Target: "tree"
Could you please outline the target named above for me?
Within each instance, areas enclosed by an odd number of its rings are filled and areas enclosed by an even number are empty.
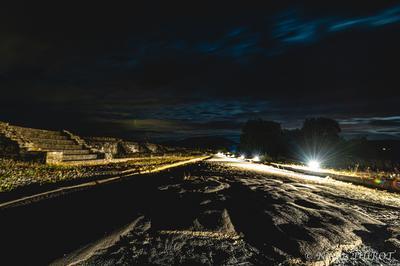
[[[280,124],[272,121],[267,121],[260,119],[255,120],[248,120],[242,129],[242,133],[240,139],[240,150],[245,153],[251,155],[257,153],[266,154],[272,157],[277,157],[281,153],[283,137],[282,136],[282,130]]]
[[[337,121],[329,118],[318,117],[320,118],[310,118],[305,120],[303,124],[302,131],[304,137],[309,139],[316,138],[332,141],[336,141],[339,140],[339,133],[342,131]]]
[[[301,156],[309,160],[312,159],[316,159],[321,160],[327,162],[334,160],[340,155],[341,146],[341,139],[339,135],[341,129],[338,122],[332,119],[328,118],[319,117],[315,118],[306,119],[303,124],[301,131],[302,135],[302,140],[300,144]]]

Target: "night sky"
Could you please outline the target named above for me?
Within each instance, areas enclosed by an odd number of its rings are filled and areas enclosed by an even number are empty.
[[[376,1],[321,1],[317,4],[306,1],[272,1],[255,4],[214,1],[189,1],[174,4],[170,1],[146,1],[125,7],[116,1],[108,1],[108,5],[94,4],[86,5],[55,1],[40,5],[34,1],[1,7],[0,12],[0,120],[28,126],[51,128],[66,128],[82,134],[116,136],[157,141],[205,135],[222,135],[236,139],[243,123],[249,118],[261,118],[278,121],[286,128],[299,128],[306,117],[323,116],[334,118],[340,122],[345,137],[367,136],[372,139],[392,138],[400,139],[400,2]]]

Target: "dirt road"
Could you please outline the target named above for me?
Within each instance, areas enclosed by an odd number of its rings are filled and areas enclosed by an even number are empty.
[[[250,163],[235,159],[216,157],[207,161],[142,178],[133,179],[127,182],[109,185],[90,191],[80,192],[26,206],[8,210],[0,214],[2,223],[2,240],[7,247],[7,258],[17,262],[25,261],[40,263],[91,265],[177,264],[240,265],[310,264],[319,265],[331,264],[342,265],[399,265],[400,245],[400,195],[357,186],[329,179],[304,175],[263,165]]]

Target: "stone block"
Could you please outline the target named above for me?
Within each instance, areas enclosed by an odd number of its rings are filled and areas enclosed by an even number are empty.
[[[46,153],[46,163],[51,164],[55,163],[59,163],[63,161],[63,152],[51,151]]]

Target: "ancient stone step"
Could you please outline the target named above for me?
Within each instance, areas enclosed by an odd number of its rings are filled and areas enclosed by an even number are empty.
[[[68,162],[83,161],[94,160],[103,158],[103,156],[93,152],[83,144],[79,144],[71,135],[63,131],[56,131],[15,126],[0,122],[0,131],[6,138],[16,142],[20,149],[20,151],[24,151],[24,156],[27,154],[31,154],[36,157],[35,153],[39,151],[48,152],[46,159],[54,157],[54,160],[60,160]]]
[[[83,155],[90,154],[90,150],[84,149],[81,149],[77,150],[55,150],[53,151],[58,151],[63,152],[64,155]]]
[[[69,137],[65,135],[61,135],[61,132],[60,135],[53,134],[47,135],[49,134],[35,133],[31,133],[27,132],[29,133],[21,133],[25,138],[30,139],[53,139],[62,140],[66,140],[70,139]]]
[[[95,154],[76,155],[65,155],[64,153],[63,157],[63,161],[77,161],[88,160],[92,160],[97,159],[97,155]]]
[[[45,134],[52,135],[59,135],[64,133],[60,131],[43,130],[43,129],[26,128],[17,126],[11,126],[10,128],[18,132],[25,133]]]
[[[29,140],[33,142],[35,144],[46,144],[63,145],[74,145],[77,143],[73,140],[69,139],[56,139],[38,138],[29,138]]]
[[[53,151],[58,150],[78,150],[83,148],[82,145],[63,145],[49,144],[45,144],[41,143],[34,146],[43,150]]]

